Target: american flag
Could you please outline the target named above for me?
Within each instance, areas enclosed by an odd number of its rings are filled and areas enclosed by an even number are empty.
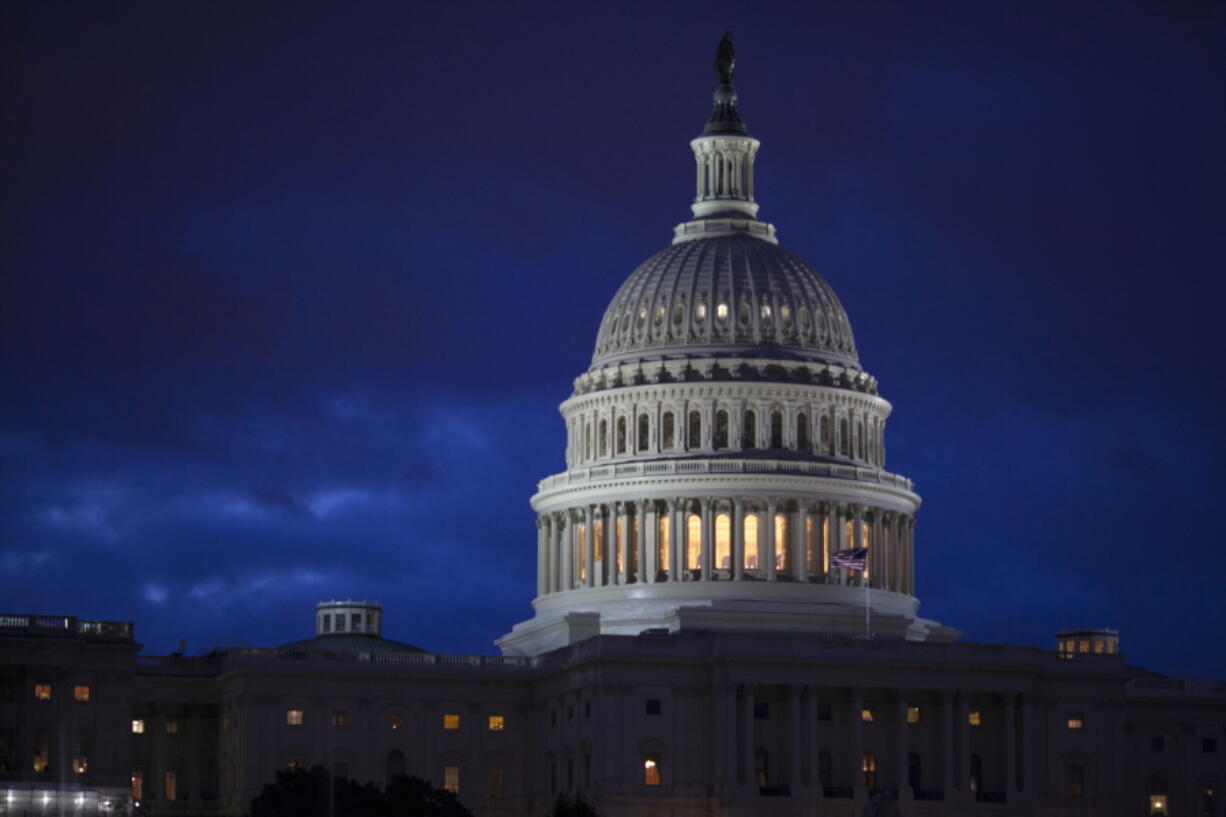
[[[832,567],[856,570],[866,570],[867,548],[855,548],[853,549],[841,550],[834,553],[831,560]]]

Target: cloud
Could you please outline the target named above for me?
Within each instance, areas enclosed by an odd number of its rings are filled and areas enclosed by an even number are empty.
[[[46,550],[36,550],[25,552],[14,550],[5,550],[0,555],[0,573],[15,575],[33,573],[52,560],[52,554]]]

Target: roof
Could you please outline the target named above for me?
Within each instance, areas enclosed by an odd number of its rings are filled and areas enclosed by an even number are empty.
[[[321,635],[283,645],[277,649],[284,652],[339,653],[424,653],[428,651],[415,646],[371,634],[351,633]]]

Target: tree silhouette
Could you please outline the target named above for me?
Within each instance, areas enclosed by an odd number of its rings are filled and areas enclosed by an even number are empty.
[[[251,802],[251,817],[473,817],[451,792],[433,788],[427,781],[411,776],[395,776],[383,791],[372,783],[360,784],[353,780],[330,776],[322,766],[314,766],[308,770],[300,768],[276,772],[276,777]]]

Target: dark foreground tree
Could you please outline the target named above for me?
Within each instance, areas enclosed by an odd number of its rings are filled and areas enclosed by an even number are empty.
[[[321,765],[307,770],[301,768],[277,772],[275,781],[266,785],[251,804],[251,817],[472,817],[471,813],[448,791],[433,788],[428,782],[416,777],[396,776],[383,791],[371,783],[360,784],[353,780],[331,777]]]
[[[580,793],[572,797],[567,795],[559,795],[555,802],[551,817],[598,817],[596,810]]]

